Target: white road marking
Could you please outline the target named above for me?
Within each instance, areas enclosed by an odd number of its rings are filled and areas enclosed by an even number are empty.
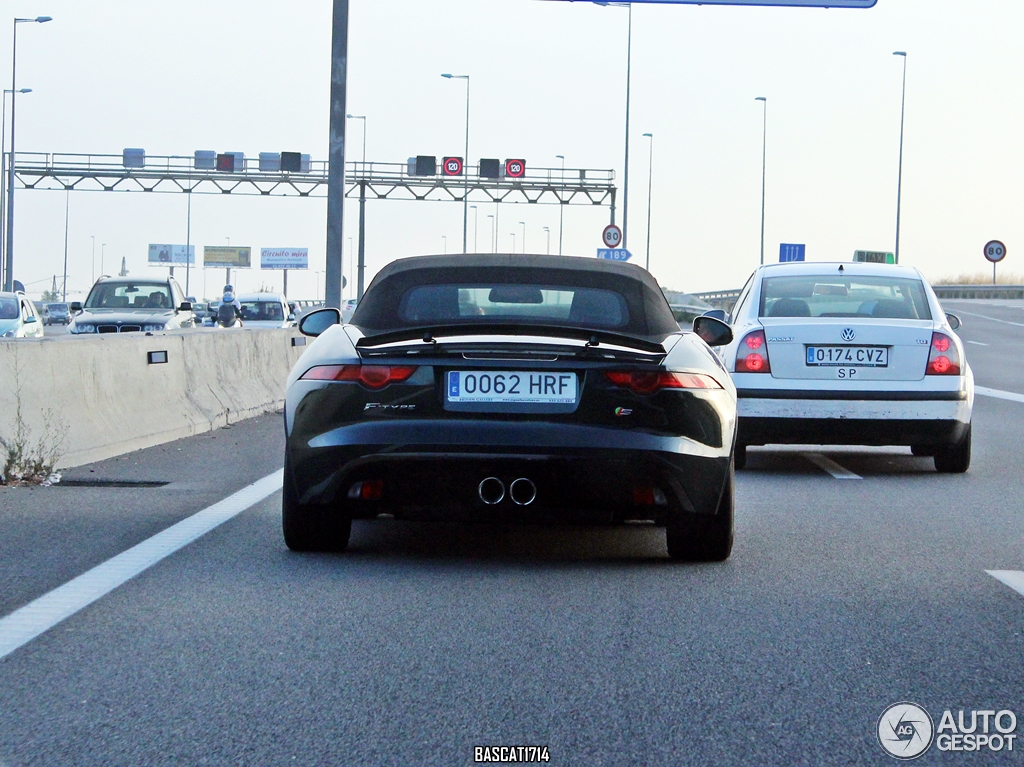
[[[969,340],[965,341],[967,343],[980,346],[984,346],[986,347],[990,345],[986,343]]]
[[[283,470],[279,470],[166,529],[64,584],[0,619],[0,660],[4,657],[163,559],[282,488]]]
[[[976,317],[1000,323],[1023,327],[1024,327],[1024,323],[1014,322],[988,316],[960,310],[960,313],[969,316]]]
[[[1024,394],[1022,394],[984,387],[979,386],[975,386],[975,393],[985,396],[1024,403]]]
[[[846,469],[837,463],[821,453],[805,452],[801,454],[808,460],[832,476],[837,479],[862,479],[862,477]]]
[[[986,570],[985,572],[1003,583],[1024,596],[1024,572],[1020,571],[1006,570]]]

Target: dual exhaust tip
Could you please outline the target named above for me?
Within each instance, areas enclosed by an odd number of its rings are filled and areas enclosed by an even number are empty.
[[[534,482],[527,478],[522,477],[516,479],[510,483],[507,493],[510,499],[518,506],[528,506],[533,503],[537,495],[537,490]],[[478,495],[481,501],[487,505],[493,506],[502,502],[506,495],[506,488],[504,483],[496,477],[488,477],[481,481],[478,487]]]

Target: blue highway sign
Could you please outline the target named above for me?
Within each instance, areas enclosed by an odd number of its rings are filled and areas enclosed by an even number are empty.
[[[597,251],[597,258],[601,259],[621,261],[628,261],[631,257],[631,252],[624,248],[606,249],[599,249]]]
[[[805,261],[805,244],[790,244],[782,243],[780,246],[780,251],[779,262]]]

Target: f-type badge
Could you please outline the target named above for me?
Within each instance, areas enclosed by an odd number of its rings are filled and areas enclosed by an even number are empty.
[[[850,328],[844,328],[841,333],[842,340],[849,342],[854,340],[856,336],[854,329]]]

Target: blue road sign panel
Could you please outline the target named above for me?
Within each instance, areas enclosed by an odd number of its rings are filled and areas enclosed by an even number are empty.
[[[629,0],[634,3],[725,5],[780,6],[801,7],[867,8],[875,6],[877,0]],[[581,0],[568,0],[574,2]]]
[[[780,248],[779,262],[805,261],[805,244],[789,244],[781,243]]]
[[[617,248],[615,249],[597,249],[597,258],[601,259],[621,261],[628,261],[631,257],[631,252],[623,248]]]

